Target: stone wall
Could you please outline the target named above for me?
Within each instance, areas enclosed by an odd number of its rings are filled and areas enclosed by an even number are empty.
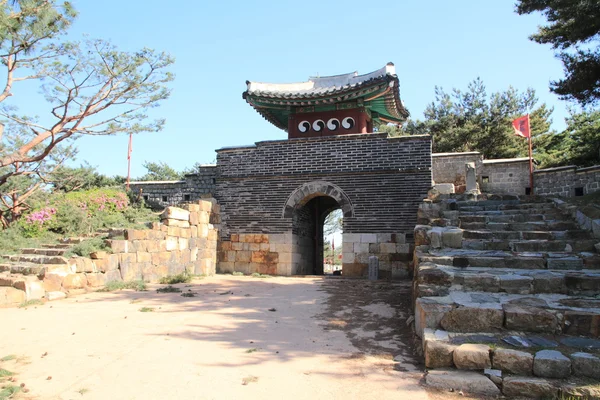
[[[436,153],[432,154],[432,173],[435,184],[444,183],[452,183],[456,186],[464,186],[466,183],[465,173],[466,174],[465,164],[472,162],[475,164],[478,175],[482,168],[483,156],[478,152],[462,152],[460,153]]]
[[[529,176],[529,158],[514,158],[509,159],[483,160],[481,170],[477,171],[481,190],[488,193],[501,194],[523,195],[527,194],[526,189],[530,187]]]
[[[354,276],[367,276],[368,270],[368,261],[370,256],[377,256],[379,260],[379,279],[399,279],[408,277],[413,250],[413,245],[406,242],[406,237],[405,233],[343,233],[343,258],[344,274]]]
[[[214,193],[216,174],[216,165],[206,165],[200,167],[196,173],[186,175],[184,180],[176,181],[142,181],[130,183],[131,190],[139,196],[143,197],[146,203],[155,207],[165,207],[186,202],[193,202],[197,201],[204,196]]]
[[[215,197],[221,206],[223,222],[220,235],[222,243],[219,255],[219,270],[225,272],[234,270],[244,272],[276,271],[281,275],[311,273],[311,258],[317,258],[319,243],[314,242],[315,235],[306,234],[307,226],[300,226],[302,208],[308,206],[311,199],[321,196],[335,199],[344,212],[343,233],[394,234],[410,238],[416,221],[417,208],[431,186],[431,138],[427,136],[388,138],[386,134],[363,134],[307,139],[261,142],[253,146],[219,149],[217,159],[218,170]],[[248,253],[234,254],[243,250],[247,234],[260,234],[264,250],[280,256],[271,255],[270,263],[277,259],[277,267],[246,261]],[[324,218],[326,210],[316,205],[310,209]],[[346,268],[349,273],[363,274],[348,264]],[[385,254],[382,258],[390,257],[373,246],[374,255]]]
[[[592,193],[600,190],[600,166],[595,166],[584,168],[579,168],[575,166],[566,166],[564,167],[552,168],[534,171],[534,183],[536,195],[557,195],[565,197],[570,197]]]

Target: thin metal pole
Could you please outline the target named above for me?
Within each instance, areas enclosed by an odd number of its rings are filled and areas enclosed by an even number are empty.
[[[129,136],[128,155],[128,168],[126,186],[126,190],[129,191],[130,189],[130,173],[131,161],[132,141],[132,134],[131,132]]]
[[[528,113],[527,116],[527,123],[529,136],[528,141],[529,160],[530,180],[530,194],[534,196],[534,191],[533,170],[532,147],[532,133],[530,127],[530,117]]]

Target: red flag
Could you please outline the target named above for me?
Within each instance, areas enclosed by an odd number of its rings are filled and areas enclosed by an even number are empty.
[[[132,147],[132,134],[130,133],[129,139],[128,154],[127,159],[129,160],[131,159]]]
[[[530,129],[529,114],[526,115],[518,118],[513,121],[512,124],[516,135],[527,138],[530,138]]]

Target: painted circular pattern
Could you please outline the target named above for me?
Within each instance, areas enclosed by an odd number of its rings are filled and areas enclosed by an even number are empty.
[[[351,117],[347,117],[343,119],[342,124],[343,127],[348,130],[353,128],[355,126],[355,122],[353,118]]]
[[[312,125],[314,131],[319,132],[324,129],[325,125],[325,123],[324,121],[319,119],[319,120],[314,121]]]
[[[298,124],[298,129],[301,133],[305,133],[309,131],[311,126],[309,122],[307,121],[303,121]]]
[[[330,131],[334,131],[340,128],[340,124],[339,120],[335,118],[331,118],[327,123],[327,126]]]

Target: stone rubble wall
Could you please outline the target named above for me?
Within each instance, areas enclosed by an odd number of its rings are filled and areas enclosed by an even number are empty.
[[[217,165],[207,165],[199,168],[196,173],[186,175],[184,180],[178,181],[150,181],[130,182],[131,189],[134,193],[144,198],[147,204],[156,207],[165,207],[188,202],[195,202],[207,195],[214,194]]]
[[[569,166],[545,169],[534,171],[534,182],[536,194],[541,195],[556,195],[566,197],[571,197],[575,196],[575,188],[582,188],[584,195],[595,192],[600,190],[600,166],[596,165],[591,167],[583,168],[579,168],[575,166]]]

